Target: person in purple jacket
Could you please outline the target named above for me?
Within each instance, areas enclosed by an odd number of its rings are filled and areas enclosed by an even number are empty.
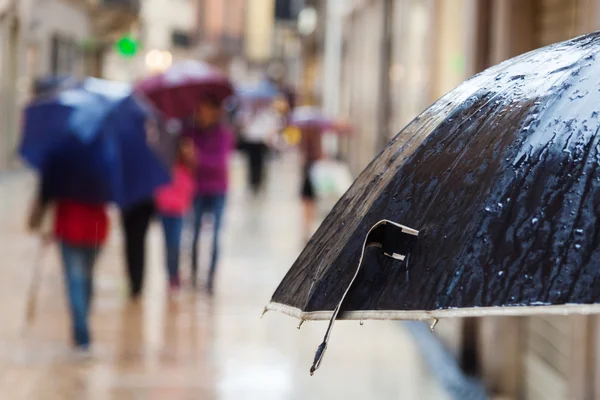
[[[191,123],[184,128],[184,135],[192,139],[195,147],[196,165],[195,177],[196,191],[193,205],[194,211],[194,224],[192,254],[192,285],[197,286],[199,239],[204,216],[211,215],[213,223],[213,239],[212,252],[206,287],[208,293],[212,295],[219,252],[219,237],[228,187],[229,159],[234,147],[234,134],[222,124],[222,103],[214,98],[207,97],[201,99]]]

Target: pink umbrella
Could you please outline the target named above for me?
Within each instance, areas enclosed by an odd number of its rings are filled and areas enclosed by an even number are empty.
[[[326,132],[332,132],[340,134],[350,134],[352,129],[350,125],[340,120],[326,116],[320,108],[308,106],[302,106],[294,109],[290,117],[288,124],[301,129],[315,129],[323,133]]]
[[[203,62],[191,60],[187,60],[175,64],[163,73],[152,76],[138,82],[136,89],[146,95],[155,106],[168,117],[179,118],[192,114],[199,101],[202,97],[210,97],[221,101],[232,95],[234,91],[233,86],[228,77],[213,66]]]

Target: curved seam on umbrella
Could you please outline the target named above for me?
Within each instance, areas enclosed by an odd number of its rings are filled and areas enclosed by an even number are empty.
[[[347,294],[355,281],[361,268],[366,246],[367,248],[367,241],[372,231],[379,226],[388,223],[397,224],[391,221],[383,219],[379,221],[370,228],[365,237],[361,251],[361,254],[357,268],[353,277],[333,312],[327,329],[325,333],[323,341],[317,349],[313,363],[310,370],[311,376],[318,369],[325,353],[331,332],[335,321]]]

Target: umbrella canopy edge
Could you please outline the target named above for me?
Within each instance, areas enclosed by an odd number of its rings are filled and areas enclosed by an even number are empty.
[[[560,305],[518,306],[492,307],[477,307],[426,311],[414,310],[382,310],[350,311],[338,314],[335,320],[418,320],[422,321],[436,319],[464,317],[509,316],[572,315],[587,315],[600,313],[600,304],[583,305],[579,304],[565,304]],[[328,321],[332,318],[334,311],[322,311],[304,312],[297,308],[271,301],[266,307],[266,311],[274,311],[305,321]]]

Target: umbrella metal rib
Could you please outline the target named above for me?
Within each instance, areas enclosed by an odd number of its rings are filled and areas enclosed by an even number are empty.
[[[403,237],[412,237],[413,241],[418,235],[418,231],[413,229],[388,220],[382,220],[371,227],[364,239],[360,259],[354,275],[335,309],[332,314],[323,341],[319,346],[316,352],[313,364],[310,370],[311,376],[318,369],[326,350],[328,341],[335,321],[340,311],[345,298],[348,292],[352,286],[361,269],[364,254],[366,247],[375,246],[381,248],[384,255],[399,260],[404,260],[408,253],[412,240],[406,241],[399,241]]]

